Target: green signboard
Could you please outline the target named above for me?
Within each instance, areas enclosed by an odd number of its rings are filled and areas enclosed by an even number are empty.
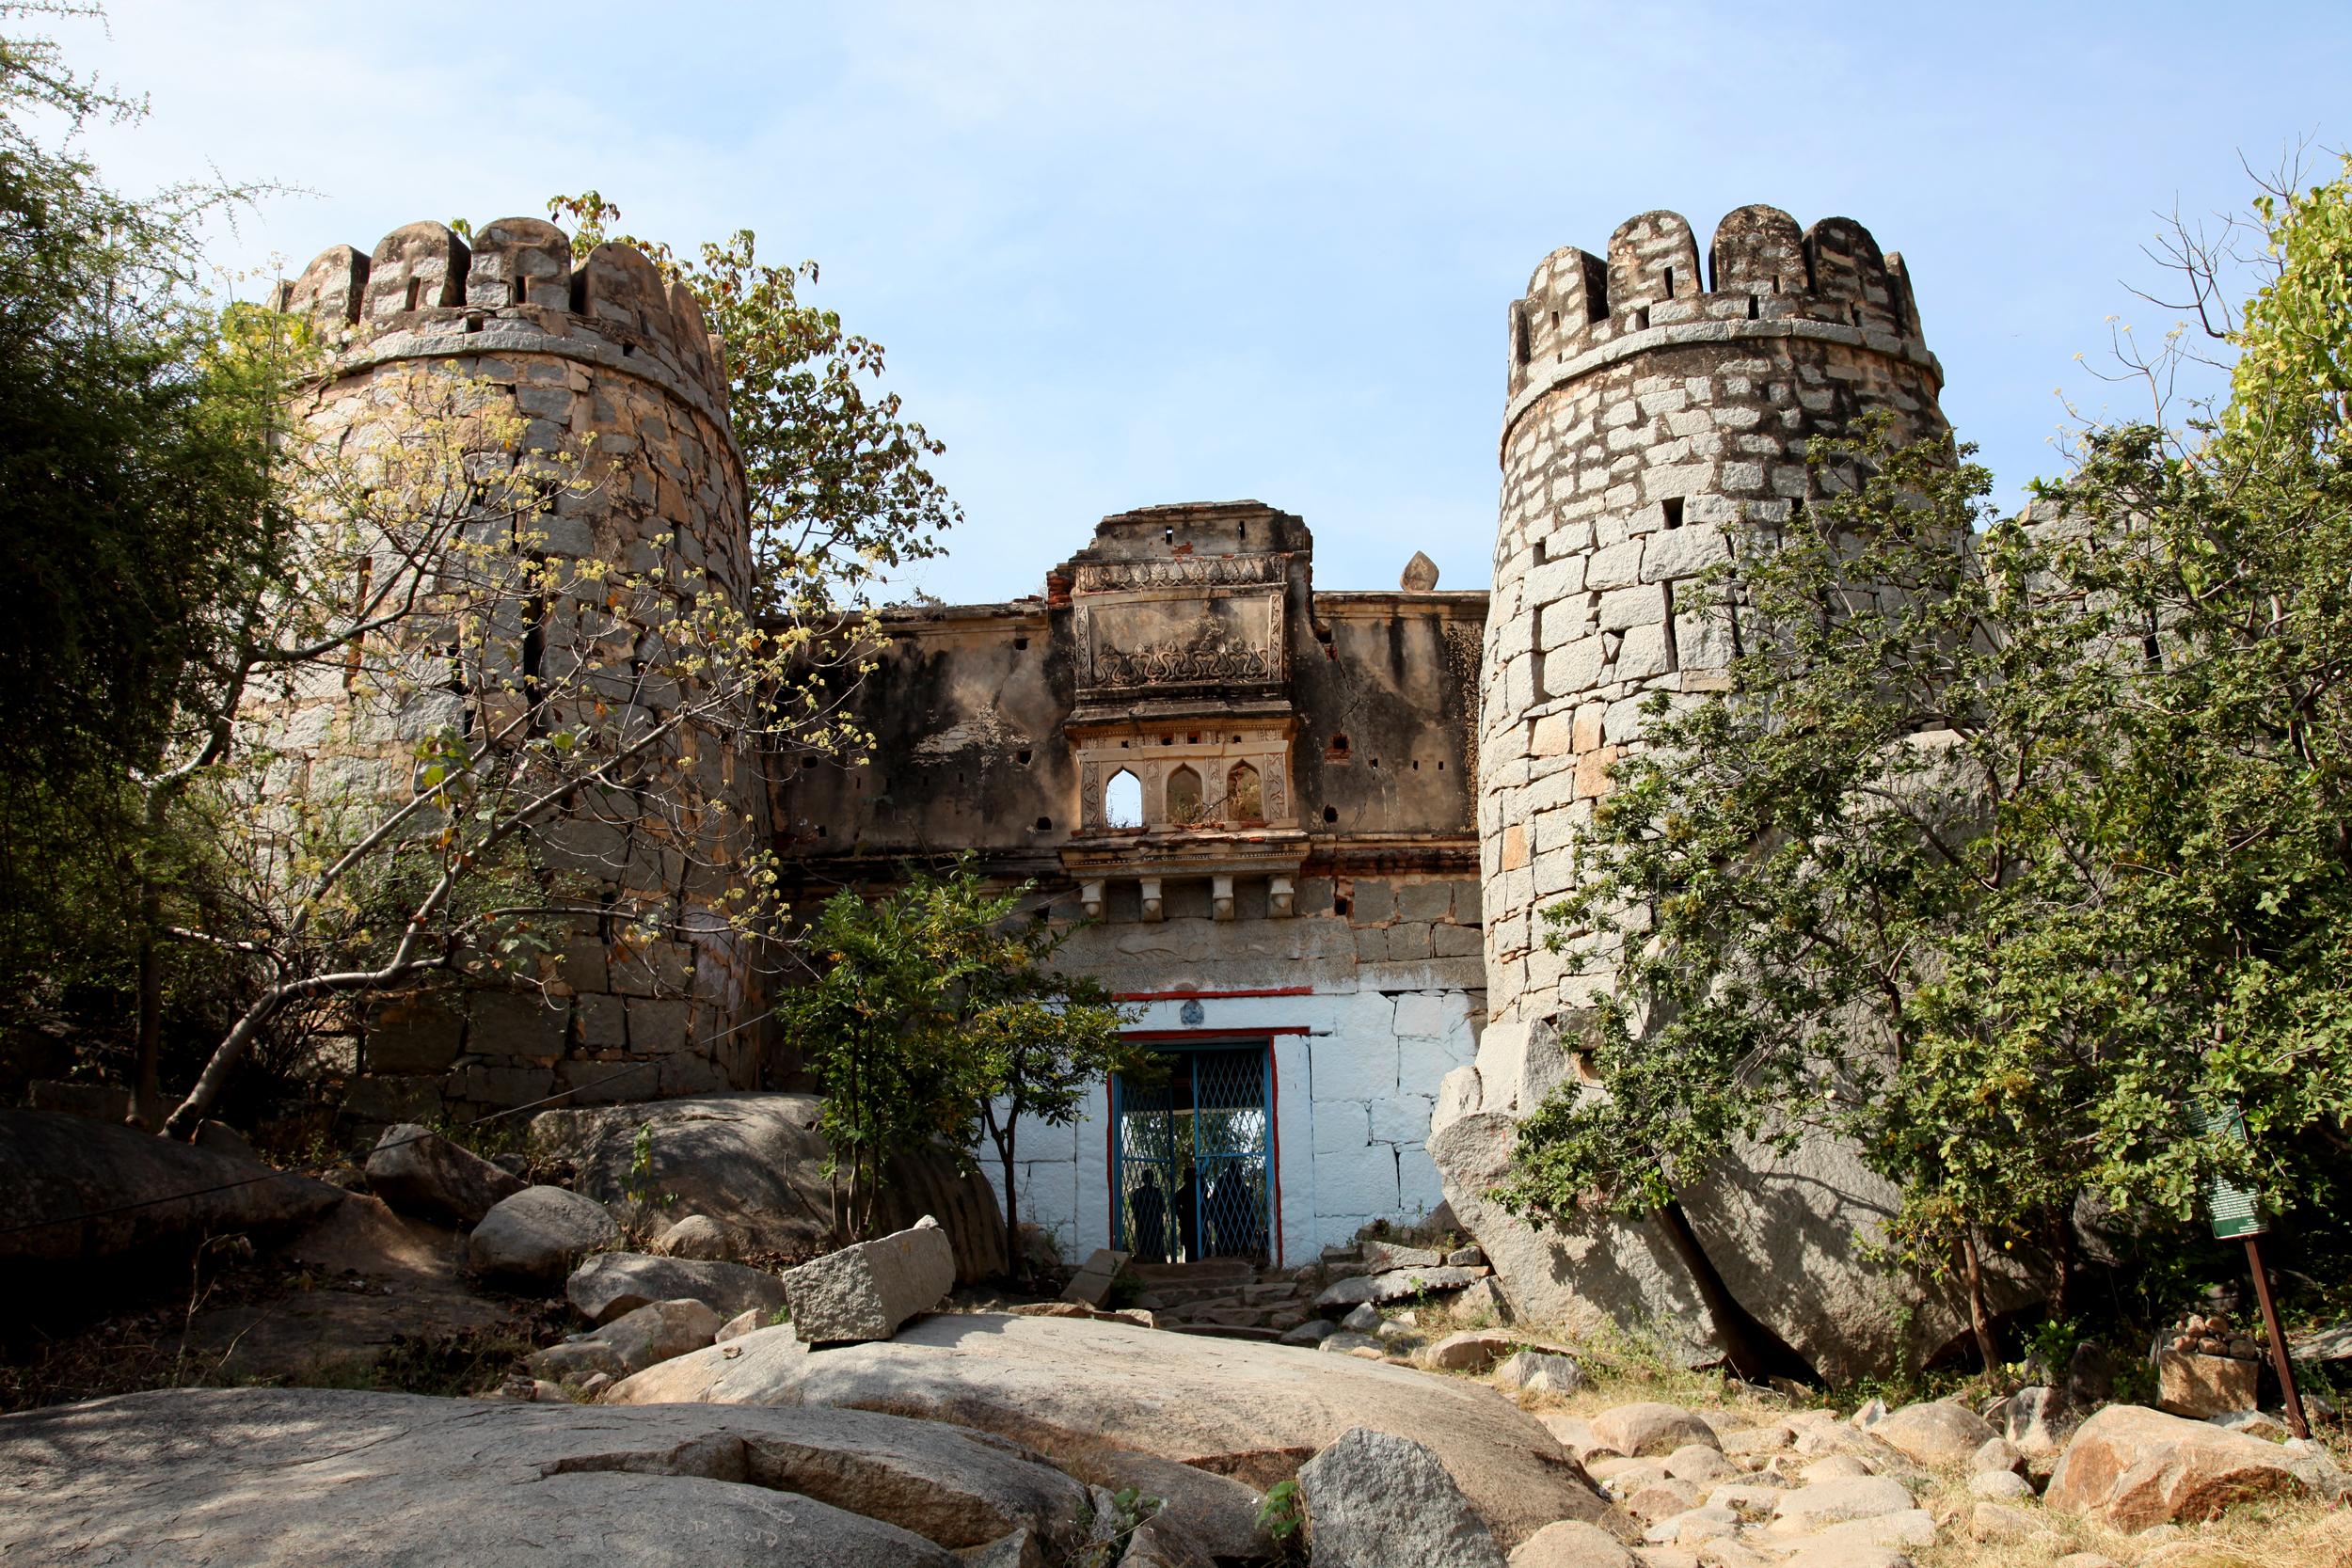
[[[2219,1240],[2233,1240],[2265,1235],[2269,1228],[2264,1214],[2260,1193],[2217,1177],[2208,1182],[2207,1200],[2213,1234]],[[2192,1107],[2191,1116],[2201,1133],[2218,1132],[2243,1145],[2247,1137],[2240,1111],[2233,1102],[2217,1107]]]

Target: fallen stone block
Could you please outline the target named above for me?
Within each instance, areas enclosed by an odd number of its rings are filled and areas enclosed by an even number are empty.
[[[1487,1270],[1439,1266],[1361,1275],[1337,1281],[1318,1295],[1314,1305],[1319,1311],[1335,1311],[1366,1303],[1375,1304],[1412,1298],[1424,1293],[1438,1293],[1460,1290],[1487,1275]]]
[[[1114,1281],[1130,1259],[1131,1254],[1108,1248],[1098,1248],[1089,1256],[1063,1292],[1061,1300],[1099,1308],[1105,1304]]]
[[[912,1227],[836,1251],[786,1272],[782,1279],[797,1336],[812,1346],[889,1339],[907,1320],[934,1308],[955,1283],[955,1260],[951,1243],[928,1215]]]

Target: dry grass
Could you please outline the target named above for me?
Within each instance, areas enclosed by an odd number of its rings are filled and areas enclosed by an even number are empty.
[[[2044,1533],[2023,1541],[1978,1542],[1969,1538],[1968,1520],[1977,1502],[1963,1473],[1945,1472],[1918,1500],[1940,1523],[1938,1544],[1907,1550],[1915,1568],[2049,1568],[2072,1554],[2094,1553],[2126,1568],[2352,1568],[2352,1507],[2278,1498],[2249,1503],[2208,1524],[2137,1536],[2122,1534],[2084,1519],[2025,1505]],[[1500,1328],[1534,1347],[1571,1351],[1587,1374],[1577,1393],[1565,1398],[1521,1393],[1524,1409],[1586,1418],[1614,1405],[1653,1400],[1731,1416],[1739,1425],[1765,1425],[1805,1404],[1821,1403],[1850,1415],[1860,1396],[1803,1401],[1740,1384],[1717,1371],[1689,1370],[1643,1337],[1571,1335],[1520,1325],[1504,1325],[1441,1307],[1416,1309],[1421,1331],[1432,1339],[1461,1328]],[[2340,1465],[2352,1473],[2352,1431],[2341,1423],[2320,1433]]]
[[[1936,1546],[1910,1550],[1915,1568],[2048,1568],[2072,1553],[2096,1553],[2128,1568],[2345,1568],[2352,1563],[2352,1512],[2320,1502],[2249,1503],[2207,1525],[2148,1537],[2124,1535],[2072,1516],[2033,1510],[2050,1534],[2039,1540],[1979,1544],[1966,1539],[1965,1512]]]

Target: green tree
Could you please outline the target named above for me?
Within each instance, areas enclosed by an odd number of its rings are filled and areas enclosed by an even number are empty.
[[[0,688],[0,718],[12,740],[0,763],[0,958],[12,1030],[72,995],[139,996],[129,1036],[148,1064],[158,1049],[165,969],[199,993],[224,979],[216,957],[171,965],[161,952],[161,880],[199,893],[205,847],[175,832],[154,792],[172,750],[174,714],[223,655],[218,605],[238,595],[271,537],[270,443],[282,425],[278,380],[209,285],[199,231],[206,216],[252,198],[253,187],[184,186],[140,198],[113,189],[77,147],[91,122],[136,120],[144,105],[73,73],[54,40],[18,33],[0,39],[0,531],[11,566],[0,585],[0,656],[12,674]],[[94,15],[74,7],[0,7],[0,21]],[[73,1022],[112,1025],[104,1007]]]
[[[1051,962],[1073,928],[1052,927],[1041,921],[1014,921],[1009,931],[999,920],[993,962],[977,974],[966,998],[964,1026],[980,1049],[983,1081],[978,1109],[980,1124],[998,1155],[1002,1174],[1005,1241],[1009,1264],[1023,1266],[1018,1243],[1018,1136],[1024,1120],[1066,1127],[1081,1116],[1089,1091],[1115,1072],[1148,1080],[1161,1068],[1153,1053],[1127,1042],[1121,1031],[1136,1014],[1116,1003],[1100,981],[1056,972]],[[1009,895],[1009,902],[1025,898],[1033,890],[1026,883]]]
[[[1086,1088],[1111,1071],[1140,1065],[1119,1033],[1127,1016],[1096,982],[1054,972],[1049,963],[1065,936],[1021,912],[1032,885],[994,890],[966,859],[942,876],[911,869],[905,883],[870,902],[845,889],[822,906],[806,943],[821,973],[785,1004],[808,1065],[823,1084],[828,1098],[822,1126],[849,1180],[845,1225],[855,1237],[870,1234],[886,1167],[896,1155],[934,1143],[967,1152],[984,1129],[1000,1157],[1006,1186],[1003,1217],[1009,1261],[1015,1259],[1018,1132],[1025,1117],[1064,1126],[1081,1112]]]

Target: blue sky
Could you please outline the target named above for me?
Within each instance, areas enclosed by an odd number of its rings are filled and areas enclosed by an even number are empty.
[[[2162,282],[2141,251],[2164,212],[2240,208],[2250,191],[2239,156],[2266,167],[2296,138],[2352,141],[2352,7],[2337,4],[1455,6],[1228,5],[348,5],[114,0],[110,25],[55,24],[79,63],[152,99],[146,125],[94,137],[103,166],[128,187],[218,172],[298,185],[221,243],[222,257],[257,269],[421,218],[538,214],[549,193],[600,187],[636,230],[685,244],[747,226],[776,257],[821,261],[819,299],[890,350],[889,382],[950,450],[938,466],[969,518],[918,586],[952,601],[1029,594],[1105,513],[1155,502],[1255,497],[1303,515],[1315,532],[1320,587],[1385,587],[1423,548],[1454,588],[1486,584],[1507,305],[1541,256],[1565,243],[1598,251],[1621,219],[1654,206],[1684,212],[1704,235],[1733,206],[1766,200],[1800,219],[1851,214],[1908,259],[1929,340],[1947,369],[1945,408],[2014,498],[2030,477],[2058,470],[2062,388],[2088,413],[2142,409],[2074,359],[2105,363],[2111,316],[2153,336],[2169,323],[2128,290]]]

